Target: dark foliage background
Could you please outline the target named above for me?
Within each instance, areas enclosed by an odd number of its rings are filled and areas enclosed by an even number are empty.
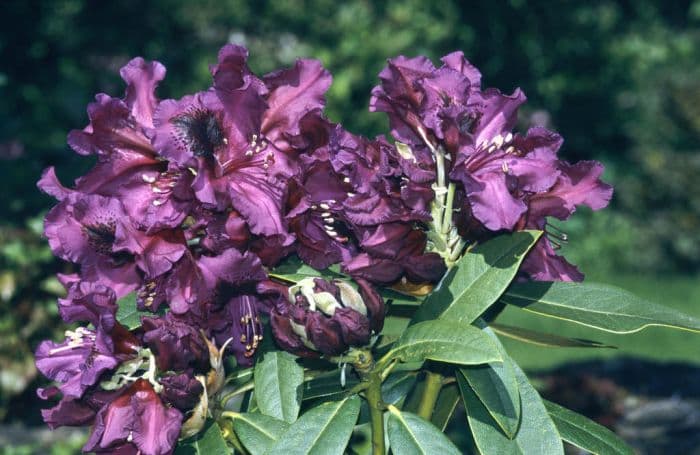
[[[254,70],[264,73],[303,55],[318,58],[333,72],[334,82],[329,95],[329,115],[356,132],[373,135],[387,130],[383,116],[367,112],[370,90],[388,56],[425,54],[434,59],[459,48],[483,71],[485,83],[509,91],[519,85],[529,98],[522,125],[544,124],[558,130],[566,139],[563,155],[573,160],[594,158],[607,163],[607,179],[617,187],[611,210],[599,214],[579,213],[568,227],[572,243],[567,254],[586,269],[598,273],[697,274],[700,270],[700,66],[700,1],[624,0],[568,1],[561,0],[464,2],[456,1],[427,2],[420,0],[350,1],[122,0],[11,0],[2,2],[0,19],[0,301],[0,420],[37,421],[36,407],[17,409],[6,416],[8,405],[30,399],[35,375],[30,356],[39,339],[57,335],[60,328],[53,303],[62,290],[52,275],[68,266],[55,262],[40,236],[42,216],[53,202],[34,187],[42,169],[53,164],[66,184],[90,166],[90,160],[73,154],[64,143],[68,130],[86,125],[85,107],[97,91],[118,95],[123,89],[117,69],[135,55],[160,60],[169,68],[160,92],[161,97],[176,97],[208,86],[208,64],[215,61],[217,49],[228,40],[248,45]]]

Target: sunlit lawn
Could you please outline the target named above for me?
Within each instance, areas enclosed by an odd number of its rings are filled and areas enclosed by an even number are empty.
[[[616,335],[529,313],[516,308],[507,308],[498,319],[500,323],[526,327],[534,330],[572,337],[590,339],[617,346],[618,350],[608,349],[580,348],[549,348],[536,346],[508,339],[504,341],[509,352],[523,367],[530,370],[548,368],[564,362],[621,355],[637,356],[665,361],[683,361],[700,365],[700,333],[681,331],[658,327],[647,328],[640,332],[628,335]],[[672,307],[694,316],[700,318],[700,277],[614,276],[597,276],[589,273],[587,280],[612,284],[626,289],[650,301]]]

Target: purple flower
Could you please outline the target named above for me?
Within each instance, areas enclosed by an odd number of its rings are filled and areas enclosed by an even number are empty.
[[[272,310],[270,315],[273,334],[280,347],[295,354],[309,356],[319,352],[326,355],[340,355],[352,346],[364,346],[368,344],[372,333],[378,333],[382,329],[384,318],[384,302],[370,284],[361,279],[357,279],[358,290],[348,283],[340,280],[327,281],[319,278],[307,278],[286,289],[273,283],[264,283],[259,286],[261,291],[276,294],[281,297],[277,304]]]
[[[59,388],[65,397],[74,398],[80,398],[87,389],[98,382],[103,374],[114,369],[119,363],[112,338],[101,327],[95,331],[81,327],[73,331],[66,331],[67,336],[65,342],[57,343],[48,340],[41,343],[35,354],[37,368],[44,376],[59,383]]]
[[[192,170],[196,175],[193,185],[198,200],[221,209],[230,205],[246,219],[252,233],[267,236],[282,236],[284,245],[289,245],[292,241],[281,213],[286,180],[297,171],[294,159],[296,139],[300,134],[300,121],[307,113],[314,112],[324,104],[323,95],[330,82],[330,76],[316,61],[300,60],[292,69],[275,72],[260,80],[252,74],[246,65],[247,51],[241,47],[230,45],[220,51],[218,64],[213,67],[214,89],[175,101],[168,100],[161,103],[156,114],[154,143],[166,158]]]
[[[98,390],[93,386],[87,390],[81,398],[77,399],[64,396],[55,407],[47,409],[42,409],[41,413],[44,420],[51,430],[61,426],[80,426],[91,425],[94,421],[96,413],[105,405],[122,393],[122,390],[108,391]],[[52,398],[60,394],[60,390],[54,386],[47,388],[38,390],[39,397],[44,400]]]
[[[380,74],[381,85],[373,90],[369,109],[388,113],[393,136],[403,143],[397,143],[398,161],[412,186],[413,200],[423,205],[420,189],[427,194],[425,185],[438,180],[438,168],[422,156],[444,155],[444,171],[449,179],[445,184],[455,185],[453,207],[459,209],[453,220],[460,234],[467,242],[487,239],[498,232],[526,228],[547,229],[546,216],[566,219],[577,203],[599,208],[605,206],[610,197],[611,188],[598,180],[599,174],[584,162],[571,166],[557,158],[556,154],[563,141],[559,135],[541,128],[533,128],[524,136],[513,132],[519,107],[525,102],[525,96],[518,88],[510,97],[494,89],[481,89],[481,74],[457,52],[444,57],[442,66],[436,69],[426,57],[392,59]],[[547,239],[541,240],[522,267],[534,279],[581,280],[582,276],[575,268],[554,253],[557,235],[548,230]],[[359,255],[346,268],[363,272],[371,265],[370,257]],[[415,163],[425,163],[433,172],[433,176],[428,172],[416,172]]]
[[[156,356],[157,366],[162,371],[181,371],[191,367],[196,367],[206,371],[209,365],[209,353],[206,345],[197,328],[188,321],[170,312],[162,317],[146,317],[142,318],[143,341],[146,346],[150,347]]]
[[[355,277],[360,277],[379,284],[391,284],[403,276],[414,282],[438,282],[446,270],[443,260],[435,253],[425,253],[427,239],[424,232],[415,228],[411,224],[397,222],[393,223],[381,224],[372,228],[363,230],[360,239],[360,244],[363,252],[350,260],[343,263],[343,270]]]
[[[47,215],[45,221],[45,233],[54,254],[64,259],[80,264],[82,277],[90,281],[100,282],[111,287],[119,298],[138,286],[139,279],[136,266],[150,276],[156,276],[168,271],[186,250],[185,239],[181,231],[165,230],[149,235],[134,228],[120,200],[97,195],[65,190],[64,198]],[[56,187],[51,187],[53,192],[57,194]]]
[[[58,300],[58,307],[59,313],[65,322],[89,322],[95,327],[101,326],[106,331],[111,331],[115,324],[115,318],[117,309],[116,300],[116,295],[112,289],[101,284],[83,281],[76,280],[66,283],[67,293],[66,297]]]
[[[196,379],[190,375],[183,373],[175,375],[161,377],[159,381],[163,386],[162,397],[165,402],[183,411],[191,409],[197,405],[204,390],[202,384]]]
[[[88,441],[83,448],[84,451],[99,451],[119,449],[125,446],[133,446],[144,455],[164,455],[172,453],[177,442],[183,418],[183,414],[178,409],[165,407],[160,398],[149,382],[139,378],[121,395],[110,403],[106,405],[97,413],[94,425]]]
[[[254,355],[263,337],[263,331],[262,322],[259,315],[267,306],[263,299],[251,292],[232,296],[221,308],[213,310],[208,317],[207,325],[210,329],[217,343],[222,346],[231,340],[228,346],[228,350],[233,352],[239,365],[246,366],[252,365]]]
[[[45,235],[54,254],[61,258],[82,265],[82,276],[90,281],[100,282],[111,288],[121,297],[137,287],[138,277],[133,255],[124,248],[122,242],[126,239],[128,227],[123,224],[125,216],[122,205],[118,200],[72,192],[68,195],[45,216]]]
[[[558,164],[561,173],[553,187],[547,191],[533,195],[529,200],[529,209],[523,224],[525,228],[545,230],[545,235],[541,238],[525,259],[521,270],[533,279],[540,281],[582,281],[584,276],[578,269],[556,253],[562,242],[567,242],[567,235],[547,222],[547,216],[565,220],[575,211],[577,205],[585,205],[595,211],[606,207],[612,196],[613,190],[611,186],[602,182],[600,178],[604,167],[596,161],[582,161],[572,165],[560,160]]]
[[[302,260],[319,269],[341,261],[346,271],[377,283],[391,283],[408,273],[412,279],[437,281],[445,267],[439,265],[430,272],[422,264],[429,262],[431,267],[439,263],[439,258],[425,255],[426,237],[420,223],[429,220],[428,206],[433,194],[429,186],[422,183],[416,184],[402,174],[402,164],[414,172],[416,180],[425,179],[423,164],[409,158],[402,158],[400,152],[382,139],[370,141],[348,133],[338,126],[327,125],[327,143],[319,142],[309,154],[301,156],[304,163],[300,176],[290,186],[288,219],[298,241],[297,252]]]
[[[228,288],[245,285],[264,279],[266,275],[259,258],[250,252],[242,253],[235,249],[231,248],[215,256],[201,256],[196,258],[190,253],[186,254],[169,275],[162,287],[155,286],[153,290],[161,290],[165,295],[173,312],[177,314],[191,313],[198,316],[204,311],[203,305],[212,302],[217,296],[225,295]],[[153,298],[162,298],[157,295]]]
[[[76,182],[78,191],[120,198],[130,216],[140,227],[150,230],[177,227],[185,217],[192,202],[191,174],[170,165],[159,157],[147,134],[153,127],[153,115],[158,104],[154,89],[165,76],[165,69],[159,62],[147,62],[137,57],[121,69],[120,73],[127,85],[125,99],[116,99],[103,94],[98,95],[96,101],[88,106],[90,124],[82,131],[75,130],[69,134],[68,142],[75,151],[81,154],[95,154],[99,158],[94,168]]]
[[[313,267],[320,269],[350,258],[357,250],[351,239],[351,227],[343,209],[342,202],[351,188],[333,170],[328,161],[313,163],[306,169],[299,183],[291,185],[289,203],[292,208],[287,215],[290,226],[298,241],[297,252],[302,259]]]

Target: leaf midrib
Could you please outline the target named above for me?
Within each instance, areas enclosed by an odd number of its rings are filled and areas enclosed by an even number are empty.
[[[331,423],[338,415],[340,410],[345,404],[348,400],[346,399],[339,403],[335,410],[334,410],[329,419],[327,419],[326,424],[322,427],[321,431],[319,431],[309,447],[307,453],[311,451],[315,446],[320,439],[325,430],[329,427]]]
[[[398,357],[401,358],[399,354],[409,348],[415,348],[421,345],[426,344],[442,343],[455,344],[462,346],[469,343],[455,342],[457,341],[433,340],[421,340],[414,343],[406,344],[394,349],[394,354],[390,357],[394,358]],[[496,357],[498,358],[491,358],[485,361],[485,363],[502,361],[502,358]],[[488,352],[478,348],[472,347],[472,352],[479,352],[486,353]],[[472,365],[470,364],[466,364],[458,363],[461,365]],[[402,358],[403,362],[406,360]]]
[[[237,418],[245,422],[258,431],[266,436],[275,443],[276,439],[272,434],[268,432],[262,427],[256,424],[251,420],[247,418],[244,414],[240,414]]]
[[[572,306],[561,304],[547,300],[537,299],[511,291],[506,291],[506,296],[513,296],[513,298],[525,300],[532,303],[540,303],[554,307],[567,309],[577,313],[592,313],[598,315],[615,314],[630,319],[636,318],[652,322],[645,322],[641,325],[635,328],[620,330],[615,330],[557,315],[555,315],[536,309],[530,308],[529,304],[523,306],[506,301],[507,304],[513,305],[518,307],[525,311],[557,319],[576,323],[577,324],[611,333],[622,334],[629,334],[638,332],[646,328],[654,326],[665,327],[680,329],[696,333],[700,332],[700,328],[695,328],[682,325],[676,325],[660,322],[656,322],[651,318],[647,316],[639,316],[622,313],[609,313],[599,310],[588,309],[584,311]]]
[[[475,276],[471,281],[453,300],[454,303],[459,300],[479,281],[493,268],[488,266],[488,264],[486,264],[487,267],[482,269],[482,271]],[[531,241],[524,239],[512,245],[512,247],[506,250],[503,250],[494,262],[494,265],[498,264],[503,258],[507,256],[523,244],[527,244]],[[451,305],[446,308],[441,317],[451,309],[454,305]],[[467,253],[470,255],[480,256],[475,253]],[[455,272],[455,277],[459,272],[459,271]]]
[[[608,442],[604,439],[596,434],[592,433],[588,430],[582,426],[570,420],[567,420],[556,415],[553,416],[548,408],[548,413],[553,417],[563,421],[572,426],[578,429],[582,430],[595,439],[601,442],[605,447],[612,448],[616,453],[620,454],[624,454],[625,452],[616,451],[616,447]],[[577,444],[569,439],[565,438],[562,434],[562,439],[584,450],[588,450],[587,448],[581,447]],[[546,409],[549,405],[554,403],[543,400]],[[559,411],[556,407],[554,411]]]
[[[415,446],[422,452],[420,453],[424,455],[426,454],[422,447],[420,443],[406,421],[403,417],[403,415],[399,413],[392,413],[394,416],[398,418],[400,422],[407,431],[411,437],[411,439],[415,442]]]

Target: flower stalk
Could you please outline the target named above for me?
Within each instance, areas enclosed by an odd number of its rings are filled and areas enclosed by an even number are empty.
[[[428,371],[425,380],[423,394],[419,403],[417,413],[418,415],[428,421],[430,421],[441,389],[443,385],[443,377],[438,373]]]
[[[441,145],[435,146],[422,128],[418,128],[418,132],[424,142],[430,150],[435,160],[436,178],[432,186],[435,196],[431,205],[431,214],[432,220],[429,224],[428,240],[429,238],[428,250],[440,254],[448,268],[454,265],[461,254],[466,243],[459,234],[453,220],[456,186],[453,182],[447,183],[447,177],[446,160],[451,160],[450,156],[446,154],[445,150]]]
[[[381,394],[381,388],[382,380],[380,372],[373,372],[370,374],[368,387],[365,391],[365,397],[368,403],[370,412],[371,437],[372,445],[372,455],[385,455],[385,446],[384,425],[383,410],[385,407]]]

